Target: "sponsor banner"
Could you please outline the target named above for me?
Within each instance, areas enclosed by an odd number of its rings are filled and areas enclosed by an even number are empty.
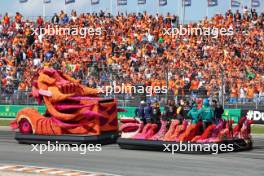
[[[35,106],[19,105],[0,105],[0,118],[15,118],[17,113],[22,109],[27,108],[33,108],[37,110],[42,114],[44,114],[46,110],[46,107],[44,106]]]
[[[37,110],[40,114],[44,114],[46,111],[46,107],[44,106],[39,106],[21,105],[0,105],[0,118],[15,118],[17,113],[21,110],[25,108],[33,108]],[[118,118],[123,117],[134,117],[135,115],[135,111],[137,107],[119,107],[127,110],[127,112],[122,112],[118,113]],[[160,109],[163,111],[163,108]]]
[[[225,109],[223,114],[222,117],[223,119],[227,120],[231,119],[232,121],[233,119],[235,123],[237,123],[241,117],[241,109]]]
[[[232,109],[225,109],[223,116],[223,119],[233,119],[236,124],[240,118],[246,116],[249,120],[253,120],[254,122],[254,124],[263,124],[264,126],[264,111],[256,110],[250,110]],[[20,105],[0,105],[0,118],[15,118],[17,113],[21,110],[25,108],[32,108],[37,109],[40,114],[44,114],[46,111],[46,107],[44,106],[38,106]],[[118,118],[125,117],[131,117],[131,118],[135,117],[135,111],[137,107],[119,107],[127,110],[127,112],[122,112],[118,113]],[[164,110],[163,106],[162,108],[161,106],[161,112],[165,111]]]
[[[243,118],[244,116],[248,118],[246,119],[253,120],[253,124],[263,124],[264,126],[264,111],[258,110],[242,110],[241,115]]]

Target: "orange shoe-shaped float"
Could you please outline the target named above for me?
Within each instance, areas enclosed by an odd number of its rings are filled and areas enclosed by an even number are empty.
[[[100,92],[96,89],[89,88],[81,85],[79,81],[59,71],[51,69],[44,69],[39,71],[35,77],[33,83],[32,92],[32,96],[37,99],[40,105],[43,101],[46,106],[46,113],[43,115],[36,110],[31,108],[26,108],[18,112],[16,119],[10,125],[15,129],[19,129],[20,134],[49,135],[100,135],[109,132],[114,132],[118,133],[118,128],[117,111],[118,113],[117,102],[113,99],[104,99],[97,97]]]

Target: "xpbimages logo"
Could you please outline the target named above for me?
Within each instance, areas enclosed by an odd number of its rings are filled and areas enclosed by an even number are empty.
[[[190,141],[184,143],[182,142],[175,144],[163,144],[164,148],[163,152],[170,152],[173,154],[177,153],[178,152],[210,152],[213,154],[217,154],[220,152],[230,152],[234,151],[234,145],[232,144],[227,144],[229,145],[224,144],[220,144],[214,143],[216,144],[202,143],[190,143]]]
[[[150,96],[154,94],[166,94],[168,90],[167,91],[167,86],[147,86],[137,85],[139,86],[126,85],[123,83],[120,85],[118,85],[114,82],[112,86],[104,86],[98,87],[100,93],[105,93],[107,96],[113,94],[132,94],[130,93],[139,94],[145,94],[148,96]]]
[[[200,27],[185,27],[181,25],[180,26],[179,28],[164,28],[163,31],[163,35],[165,35],[173,37],[173,38],[179,36],[191,35],[202,36],[212,36],[213,38],[217,38],[220,36],[229,36],[234,35],[234,31],[232,27],[226,28],[220,28],[212,27],[214,28]]]
[[[41,155],[47,152],[77,152],[83,155],[87,154],[89,152],[98,152],[102,151],[102,149],[101,144],[79,144],[81,145],[73,144],[62,144],[57,141],[55,143],[51,143],[49,140],[47,144],[31,144],[32,147],[31,152],[37,152]]]
[[[60,27],[55,25],[55,26],[48,25],[47,27],[43,28],[44,27],[34,29],[32,35],[35,35],[40,36],[38,35],[44,36],[49,35],[47,36],[52,36],[56,35],[61,36],[65,36],[70,35],[75,36],[79,36],[82,38],[84,38],[89,35],[89,36],[93,36],[95,35],[99,36],[102,35],[102,30],[101,28],[83,27]]]

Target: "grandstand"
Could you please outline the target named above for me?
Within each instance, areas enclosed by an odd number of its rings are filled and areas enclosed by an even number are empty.
[[[36,103],[29,95],[32,79],[39,69],[45,67],[53,67],[71,75],[76,78],[82,80],[83,84],[93,87],[101,87],[114,83],[118,84],[168,87],[168,94],[154,94],[150,97],[156,97],[163,103],[168,99],[175,99],[178,103],[180,99],[189,100],[207,97],[219,99],[224,105],[234,107],[247,107],[251,106],[257,109],[264,107],[264,39],[264,13],[245,7],[239,11],[226,10],[223,14],[211,14],[209,9],[206,14],[211,18],[205,17],[199,21],[189,22],[187,5],[181,13],[162,13],[162,9],[167,6],[160,6],[160,14],[144,12],[142,7],[139,13],[127,12],[123,6],[119,7],[120,12],[112,15],[107,12],[97,10],[93,13],[79,13],[74,10],[68,13],[64,10],[58,12],[50,18],[40,16],[33,19],[29,19],[19,12],[13,17],[7,13],[0,18],[0,72],[1,86],[0,100],[2,104],[32,104]],[[234,35],[214,37],[202,35],[185,35],[174,37],[164,35],[164,29],[173,28],[178,28],[181,22],[185,23],[186,28],[196,27],[225,28],[233,27]],[[35,29],[48,27],[46,26],[55,26],[63,28],[72,28],[73,26],[99,28],[103,31],[101,36],[85,36],[87,37],[68,35],[64,36],[58,35],[32,35]],[[113,94],[109,96],[118,97],[123,105],[137,105],[140,100],[150,98],[145,95],[132,94]]]

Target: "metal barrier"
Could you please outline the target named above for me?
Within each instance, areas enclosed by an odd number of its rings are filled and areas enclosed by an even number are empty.
[[[183,95],[173,96],[175,95],[167,94],[163,94],[153,95],[149,96],[145,94],[135,94],[131,93],[133,94],[113,94],[109,95],[101,94],[100,97],[109,98],[115,98],[118,100],[118,104],[121,106],[125,107],[130,106],[138,106],[142,100],[146,101],[150,101],[157,100],[160,104],[160,106],[164,106],[166,102],[166,100],[175,100],[177,104],[182,98],[186,103],[187,101],[187,104],[194,100],[198,99],[207,98],[206,96]],[[13,94],[3,93],[0,94],[0,104],[19,105],[37,105],[37,101],[32,97],[30,96],[30,92],[26,92],[16,91]],[[224,106],[225,108],[234,109],[249,109],[264,110],[264,104],[262,100],[263,97],[257,97],[254,99],[243,102],[238,101],[235,103],[230,103],[230,99],[229,98],[225,98]],[[219,100],[219,97],[208,97],[211,99],[215,99]]]

